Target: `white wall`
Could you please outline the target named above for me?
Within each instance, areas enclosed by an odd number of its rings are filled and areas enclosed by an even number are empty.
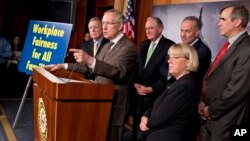
[[[228,2],[211,2],[207,3],[185,4],[168,5],[160,6],[154,6],[153,11],[153,16],[157,16],[160,17],[164,24],[164,28],[163,35],[166,37],[171,39],[177,43],[180,43],[181,41],[179,34],[180,34],[180,25],[184,17],[189,16],[195,16],[199,17],[201,9],[203,9],[202,12],[202,23],[203,21],[202,35],[203,39],[207,45],[208,45],[211,50],[212,54],[212,60],[214,59],[218,51],[221,47],[221,45],[225,42],[226,38],[220,35],[219,32],[217,24],[218,23],[219,15],[219,10],[226,5],[232,3],[240,3],[245,5],[249,10],[250,12],[250,2],[247,0],[243,1],[239,1],[235,2],[230,1]],[[247,28],[249,32],[250,30],[250,22],[249,22]]]

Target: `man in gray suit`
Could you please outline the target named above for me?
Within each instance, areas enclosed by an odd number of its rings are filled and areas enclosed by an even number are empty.
[[[70,70],[74,69],[75,71],[82,72],[91,72],[96,75],[95,80],[93,81],[100,83],[114,83],[116,92],[115,92],[113,109],[114,107],[114,114],[110,116],[112,117],[111,133],[106,140],[113,141],[121,141],[123,125],[124,125],[128,110],[128,83],[130,79],[133,69],[135,65],[137,55],[136,50],[136,46],[124,35],[123,31],[124,21],[124,17],[122,13],[115,9],[113,9],[105,12],[102,21],[103,33],[104,37],[110,40],[110,42],[104,45],[100,52],[98,53],[96,57],[92,57],[82,50],[80,49],[70,49],[70,51],[74,53],[74,57],[78,63],[74,68],[74,63],[69,64],[65,63],[65,64],[50,65],[45,67],[51,71],[64,68]]]
[[[199,105],[199,110],[198,110],[203,121],[201,128],[201,141],[230,141],[230,127],[233,125],[241,125],[245,126],[250,124],[250,72],[250,37],[247,32],[246,29],[249,19],[249,12],[243,5],[234,5],[229,5],[225,7],[220,10],[220,16],[218,25],[219,29],[221,35],[226,37],[230,43],[228,47],[225,47],[226,51],[223,57],[219,60],[217,64],[213,63],[205,77],[203,87],[203,91],[202,100]],[[221,54],[221,50],[219,54]]]

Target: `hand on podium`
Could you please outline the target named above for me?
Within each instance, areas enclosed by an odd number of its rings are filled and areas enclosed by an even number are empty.
[[[52,72],[53,71],[60,70],[61,69],[65,69],[65,64],[52,64],[44,66],[45,69]]]

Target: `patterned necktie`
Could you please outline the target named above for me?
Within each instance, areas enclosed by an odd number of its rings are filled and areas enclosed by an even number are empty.
[[[97,53],[99,46],[98,48],[99,43],[98,42],[94,42],[93,53],[94,58],[95,57]]]
[[[110,42],[108,43],[109,49],[108,53],[109,52],[113,49],[111,48],[114,44],[114,42]]]
[[[146,58],[145,65],[144,67],[146,67],[148,62],[152,55],[154,51],[156,43],[155,42],[151,42],[150,46],[148,50]]]
[[[111,46],[115,45],[114,44],[113,42],[109,42],[105,44],[105,48],[107,45],[107,48],[104,56],[108,55],[111,50]]]
[[[207,78],[210,76],[211,72],[213,72],[213,71],[218,63],[223,57],[226,53],[229,45],[230,44],[227,40],[227,42],[225,42],[223,46],[217,55],[213,63],[208,71],[208,72],[205,77],[203,81],[202,94],[202,99],[205,103],[205,96],[204,94],[206,83]]]

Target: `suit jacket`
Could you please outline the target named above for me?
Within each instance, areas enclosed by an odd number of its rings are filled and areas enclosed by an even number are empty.
[[[83,42],[81,45],[81,49],[85,51],[87,53],[92,56],[94,56],[93,53],[94,43],[93,39],[86,42]],[[104,37],[101,41],[100,45],[99,46],[99,50],[98,48],[97,54],[98,54],[104,45],[109,42],[109,40],[105,38]],[[85,73],[85,78],[88,79],[94,80],[95,79],[95,75],[92,73]]]
[[[83,42],[81,45],[81,49],[83,50],[90,55],[93,56],[93,53],[94,43],[93,39],[86,42]],[[99,46],[98,52],[97,50],[97,54],[98,54],[104,45],[108,42],[109,42],[109,40],[105,38],[104,37]]]
[[[167,52],[170,46],[174,44],[174,42],[162,36],[153,53],[151,57],[148,62],[147,66],[145,68],[145,63],[149,46],[150,46],[151,41],[149,40],[145,40],[145,41],[141,43],[140,50],[137,61],[136,68],[136,72],[134,78],[134,83],[138,83],[146,86],[150,86],[152,87],[154,92],[146,96],[140,96],[140,98],[143,98],[144,104],[143,103],[144,110],[141,112],[145,112],[152,104],[154,99],[160,94],[161,90],[163,90],[163,85],[165,81],[167,78],[168,67],[166,59],[167,55]]]
[[[199,96],[201,95],[202,87],[203,80],[210,66],[211,62],[211,52],[209,48],[203,43],[201,39],[200,39],[194,44],[193,45],[197,52],[199,60],[199,69],[197,73],[195,73],[196,86],[197,86]]]
[[[95,82],[102,83],[114,83],[115,85],[116,93],[115,97],[114,108],[114,114],[112,124],[114,126],[123,126],[128,110],[128,85],[129,81],[131,78],[132,72],[134,68],[137,55],[136,50],[136,46],[124,35],[114,46],[110,52],[110,48],[109,43],[106,44],[99,53],[96,57],[96,64],[94,69],[92,73],[96,75],[95,80]],[[75,71],[84,72],[90,72],[91,70],[85,65],[81,64],[77,64],[75,68]],[[68,68],[73,70],[74,65],[75,64],[69,64]]]
[[[183,76],[168,87],[166,89],[162,94],[157,97],[153,104],[153,107],[144,114],[145,116],[149,117],[147,126],[151,129],[146,132],[146,141],[164,141],[168,140],[175,141],[189,141],[195,137],[195,132],[194,128],[192,128],[194,121],[198,115],[197,112],[197,102],[196,104],[197,99],[195,83],[194,76],[190,73]]]
[[[131,86],[130,85],[132,95],[131,98],[131,104],[133,115],[133,130],[134,138],[136,138],[136,136],[140,122],[142,116],[144,112],[152,106],[153,102],[156,98],[161,92],[164,88],[165,81],[167,80],[167,75],[168,69],[167,61],[166,63],[167,52],[170,46],[174,44],[174,42],[162,36],[157,45],[151,57],[148,62],[146,68],[145,65],[146,60],[147,56],[147,53],[150,46],[151,40],[146,40],[142,42],[140,48],[140,52],[139,52],[136,64],[136,68],[134,73],[134,77]],[[153,92],[145,96],[138,95],[137,91],[134,87],[134,83],[138,83],[148,87],[152,87],[153,88]]]
[[[208,109],[212,120],[206,120],[204,126],[206,129],[206,131],[211,132],[212,141],[224,140],[221,138],[228,138],[230,133],[229,129],[230,125],[250,124],[250,72],[250,36],[246,33],[244,33],[232,44],[224,56],[217,65],[214,70],[206,79],[206,83],[205,90],[204,94],[206,99],[206,102],[209,107]]]

